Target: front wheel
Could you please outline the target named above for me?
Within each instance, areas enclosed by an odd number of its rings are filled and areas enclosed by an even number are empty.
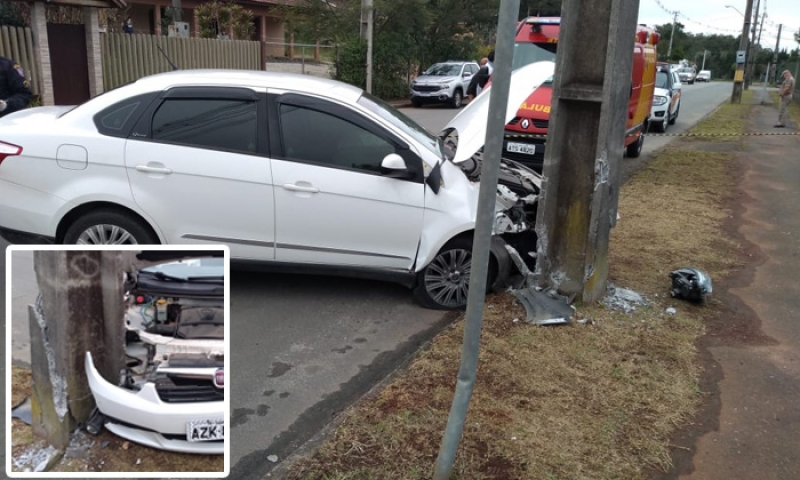
[[[149,228],[139,220],[130,215],[121,212],[110,210],[99,210],[83,215],[70,225],[64,236],[64,244],[107,245],[160,244],[159,239]]]
[[[466,307],[469,288],[469,282],[472,266],[472,240],[467,238],[456,238],[443,247],[430,263],[417,274],[417,285],[414,291],[414,297],[420,305],[428,308],[444,310],[460,310]],[[496,262],[492,257],[490,261],[487,282],[487,286],[493,285],[498,271]]]
[[[462,101],[463,99],[461,90],[456,90],[451,100],[451,106],[456,109],[461,107],[462,105]]]
[[[679,103],[675,111],[674,115],[671,116],[669,122],[670,125],[674,125],[678,117],[680,110],[680,105]]]

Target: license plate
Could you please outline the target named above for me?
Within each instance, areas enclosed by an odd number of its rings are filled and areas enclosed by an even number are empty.
[[[528,144],[520,143],[508,142],[505,149],[509,152],[526,154],[527,155],[535,155],[537,149],[535,144]]]
[[[201,420],[197,420],[187,421],[186,426],[187,440],[191,442],[196,442],[222,440],[224,439],[224,419],[203,419]]]

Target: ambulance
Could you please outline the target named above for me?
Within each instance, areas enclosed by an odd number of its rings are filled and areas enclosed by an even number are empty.
[[[550,114],[553,85],[551,77],[532,92],[519,107],[516,115],[506,124],[504,143],[504,157],[517,161],[541,173],[543,165],[546,138]],[[640,25],[637,29],[633,55],[632,88],[628,106],[626,132],[624,144],[627,157],[637,158],[641,153],[653,101],[656,73],[656,48],[660,35],[653,29]],[[555,61],[561,21],[560,17],[529,17],[519,22],[515,39],[512,70],[537,62]]]

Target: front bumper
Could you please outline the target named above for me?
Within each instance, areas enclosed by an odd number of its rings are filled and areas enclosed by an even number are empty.
[[[87,352],[85,362],[85,368],[90,389],[100,412],[108,418],[107,429],[123,438],[155,448],[185,453],[212,454],[224,454],[224,441],[204,442],[191,442],[186,439],[186,423],[193,420],[225,418],[224,402],[167,403],[162,401],[152,383],[146,383],[138,393],[118,387],[106,381],[95,368],[91,354]]]

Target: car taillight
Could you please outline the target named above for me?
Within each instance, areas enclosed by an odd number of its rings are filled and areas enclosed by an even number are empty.
[[[23,149],[16,145],[0,142],[0,163],[8,157],[11,156],[16,156],[21,154]]]
[[[214,379],[214,383],[215,387],[219,388],[223,388],[224,386],[224,370],[220,369],[215,372]]]

